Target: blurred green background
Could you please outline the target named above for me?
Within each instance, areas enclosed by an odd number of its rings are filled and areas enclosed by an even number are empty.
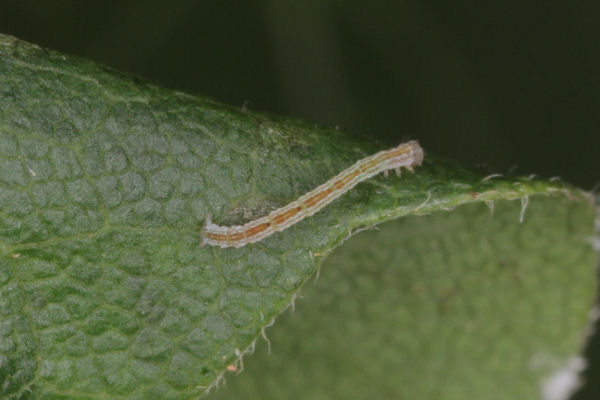
[[[259,111],[295,117],[355,134],[374,137],[391,146],[409,138],[418,138],[426,151],[494,172],[513,172],[550,177],[558,176],[587,190],[600,189],[600,2],[547,0],[542,2],[513,1],[491,2],[313,0],[171,1],[3,0],[0,4],[0,31],[56,50],[85,57],[140,76],[161,85]],[[597,335],[586,351],[593,361],[585,388],[574,398],[579,400],[600,398],[600,341]]]

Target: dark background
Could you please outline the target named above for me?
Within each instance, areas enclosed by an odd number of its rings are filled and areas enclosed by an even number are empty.
[[[456,1],[262,0],[157,1],[3,0],[0,4],[0,31],[46,47],[95,60],[166,86],[254,110],[300,118],[358,135],[375,137],[391,146],[410,138],[418,138],[426,151],[451,158],[469,166],[482,166],[493,172],[535,173],[544,177],[558,176],[589,191],[600,187],[600,1]],[[597,336],[588,352],[593,360],[587,386],[576,396],[576,400],[600,399],[600,341]]]

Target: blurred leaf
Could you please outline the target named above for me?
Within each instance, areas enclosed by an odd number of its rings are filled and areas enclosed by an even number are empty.
[[[230,378],[214,399],[449,399],[567,399],[557,391],[577,382],[577,368],[582,366],[580,355],[596,291],[595,255],[589,243],[593,213],[588,204],[536,196],[528,206],[523,223],[518,223],[521,207],[517,202],[498,201],[493,214],[482,204],[465,205],[450,212],[395,220],[349,240],[324,263],[318,282],[305,287],[293,313],[284,313],[269,332],[272,354],[268,356],[265,344],[257,346],[256,354],[246,360],[244,373]]]

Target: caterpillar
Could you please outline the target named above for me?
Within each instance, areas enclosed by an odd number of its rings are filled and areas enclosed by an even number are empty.
[[[222,226],[213,223],[210,215],[205,215],[205,222],[201,235],[201,244],[222,247],[242,247],[248,244],[257,242],[275,233],[283,230],[307,217],[311,216],[361,182],[383,172],[387,174],[389,170],[395,170],[396,174],[400,175],[400,169],[404,167],[412,172],[414,166],[420,166],[424,157],[423,150],[417,141],[413,140],[388,150],[382,151],[360,160],[325,183],[305,194],[289,204],[273,211],[267,215],[242,225]]]

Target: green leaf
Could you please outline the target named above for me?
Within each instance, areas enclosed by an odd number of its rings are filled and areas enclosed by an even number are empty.
[[[477,395],[514,376],[520,380],[514,392],[528,394],[549,371],[546,355],[559,363],[577,352],[594,293],[594,255],[588,239],[593,235],[594,207],[588,195],[564,183],[517,177],[486,177],[484,173],[465,170],[430,155],[414,174],[375,178],[361,184],[316,215],[250,246],[225,249],[199,246],[199,234],[206,214],[227,225],[254,219],[288,203],[361,158],[382,149],[380,145],[302,123],[241,110],[153,86],[92,63],[45,50],[7,36],[0,36],[0,394],[3,398],[126,399],[194,399],[216,385],[227,369],[241,368],[240,361],[275,318],[294,301],[303,285],[314,277],[328,253],[359,229],[407,215],[379,232],[365,232],[333,254],[319,284],[305,291],[320,289],[303,304],[310,312],[295,324],[288,317],[280,332],[293,346],[276,348],[281,363],[271,375],[255,356],[257,377],[250,371],[231,381],[255,385],[256,398],[279,395],[304,397],[347,396],[350,391],[379,385],[384,395],[433,393],[453,399],[462,393]],[[498,202],[492,218],[486,205],[476,204],[441,213],[466,203]],[[480,375],[487,376],[483,384],[464,384]],[[329,300],[329,310],[310,303]],[[499,345],[486,356],[491,343]]]

